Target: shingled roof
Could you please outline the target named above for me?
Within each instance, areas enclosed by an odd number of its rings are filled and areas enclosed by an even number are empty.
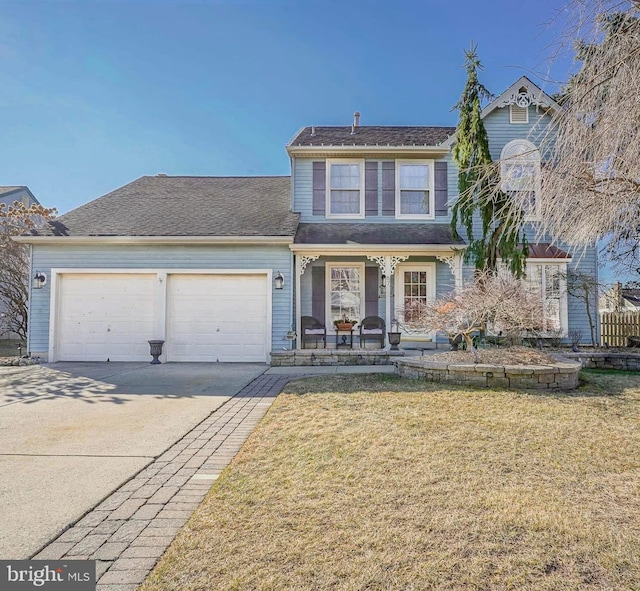
[[[176,177],[159,175],[142,177],[118,189],[61,216],[46,226],[37,230],[32,234],[50,236],[294,236],[298,222],[298,214],[290,213],[290,177]]]
[[[455,127],[403,126],[347,126],[343,127],[305,127],[297,133],[288,145],[292,147],[301,146],[430,146],[437,146],[446,140],[455,133]]]
[[[382,244],[405,245],[425,244],[438,245],[462,245],[466,244],[461,240],[453,238],[449,224],[403,223],[322,223],[318,224],[308,223],[301,223],[295,238],[295,244],[358,244],[369,245]]]

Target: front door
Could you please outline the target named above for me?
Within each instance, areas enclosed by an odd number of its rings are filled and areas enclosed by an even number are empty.
[[[394,297],[394,316],[398,321],[400,330],[403,334],[405,340],[430,338],[436,336],[426,327],[420,329],[406,326],[411,320],[411,308],[413,304],[431,302],[435,300],[436,287],[435,278],[435,263],[410,264],[406,263],[398,265],[395,272]]]

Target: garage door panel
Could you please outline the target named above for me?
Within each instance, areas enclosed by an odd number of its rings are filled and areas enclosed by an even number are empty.
[[[185,275],[175,274],[168,277],[167,310],[167,360],[172,361],[254,361],[263,362],[267,360],[267,283],[265,275],[244,275],[240,274],[218,275]]]
[[[149,359],[148,339],[153,338],[155,326],[155,274],[91,274],[62,274],[59,279],[58,310],[55,332],[56,359],[74,361],[140,361]]]

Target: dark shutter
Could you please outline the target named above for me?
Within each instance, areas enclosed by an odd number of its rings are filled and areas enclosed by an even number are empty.
[[[447,205],[448,199],[448,185],[447,162],[439,161],[435,163],[434,169],[435,181],[435,216],[444,216],[448,215],[448,209]]]
[[[382,215],[387,216],[395,216],[395,164],[392,160],[387,162],[382,162]]]
[[[313,215],[325,215],[326,209],[326,161],[315,161],[313,164]]]
[[[365,269],[365,316],[378,316],[378,266],[367,266]]]
[[[312,272],[312,316],[322,323],[325,324],[325,267],[324,266],[315,266],[311,268]]]
[[[365,216],[378,216],[378,162],[365,162]]]

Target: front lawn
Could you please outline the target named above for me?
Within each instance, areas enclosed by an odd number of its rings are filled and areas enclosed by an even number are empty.
[[[584,373],[587,384],[571,394],[494,391],[444,387],[386,376],[323,377],[290,384],[143,585],[143,591],[248,590],[343,590],[492,589],[537,590],[640,589],[640,375]]]

